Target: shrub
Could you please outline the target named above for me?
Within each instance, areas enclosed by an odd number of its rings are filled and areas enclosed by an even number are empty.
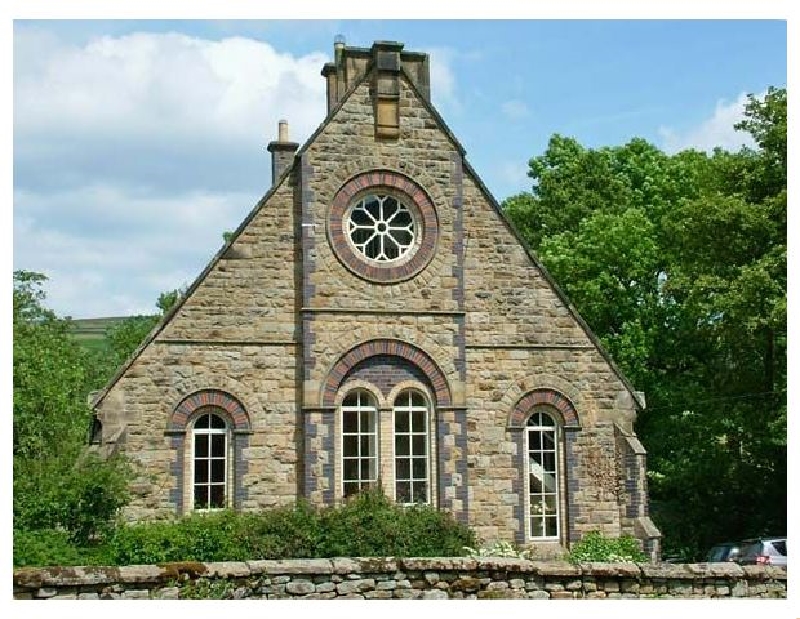
[[[510,542],[501,540],[488,545],[484,545],[477,549],[470,547],[463,548],[470,556],[483,557],[502,557],[507,558],[530,559],[530,551],[520,549]]]
[[[593,531],[584,535],[580,542],[574,546],[567,556],[568,560],[573,563],[588,562],[620,562],[625,563],[646,562],[647,558],[640,548],[637,540],[630,536],[623,536],[619,538],[607,538],[597,531]]]
[[[106,554],[104,545],[89,545],[77,546],[69,532],[63,530],[45,529],[38,530],[13,530],[13,563],[15,567],[38,566],[93,565],[109,564],[109,558]]]
[[[317,558],[339,556],[456,556],[464,555],[464,546],[475,546],[475,536],[466,526],[454,520],[449,514],[424,505],[406,507],[395,504],[379,491],[368,491],[353,497],[340,506],[317,510],[305,502],[256,513],[240,513],[225,511],[193,515],[174,521],[119,525],[100,548],[73,547],[71,556],[67,533],[59,542],[61,556],[28,550],[19,556],[25,559],[24,565],[74,563],[81,556],[88,556],[93,564],[101,559],[111,565],[151,564],[186,561],[204,562],[266,559]],[[15,548],[15,566],[19,564]]]

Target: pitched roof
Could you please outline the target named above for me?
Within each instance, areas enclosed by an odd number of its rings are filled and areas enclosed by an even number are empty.
[[[154,340],[228,250],[258,212],[293,171],[301,157],[327,126],[355,91],[368,77],[374,68],[374,60],[370,60],[362,76],[353,81],[350,87],[296,153],[292,165],[288,166],[269,190],[257,203],[180,299],[151,331],[103,389],[98,392],[92,403],[93,408],[99,406],[109,391],[124,374],[147,346]],[[520,244],[533,264],[541,273],[553,290],[630,394],[638,409],[644,409],[644,404],[632,385],[617,366],[600,341],[574,307],[566,295],[504,212],[500,205],[466,158],[466,151],[435,107],[416,87],[413,78],[401,67],[401,72],[407,83],[450,140],[462,157],[464,167],[509,231]]]

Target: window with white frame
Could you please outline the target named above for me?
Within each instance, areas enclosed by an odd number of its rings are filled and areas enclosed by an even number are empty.
[[[429,432],[428,405],[425,396],[415,390],[404,390],[396,397],[393,408],[394,420],[394,472],[395,502],[405,504],[430,502],[429,441]]]
[[[200,415],[195,421],[192,426],[193,508],[199,510],[223,508],[227,506],[229,431],[228,425],[220,415],[209,412]]]
[[[367,259],[381,263],[392,262],[403,258],[414,248],[417,237],[417,225],[411,209],[392,194],[368,194],[354,203],[347,216],[347,229],[350,241],[355,249]]]
[[[553,417],[543,410],[535,410],[528,419],[526,427],[526,446],[528,459],[529,535],[535,539],[557,539],[559,535],[559,467],[558,426]]]
[[[342,424],[342,470],[343,496],[348,497],[374,485],[377,480],[377,450],[376,405],[373,397],[368,391],[357,390],[348,394],[344,399],[341,406]]]

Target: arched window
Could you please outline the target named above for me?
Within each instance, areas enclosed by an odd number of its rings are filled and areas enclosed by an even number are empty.
[[[528,459],[529,533],[532,539],[559,539],[560,486],[559,471],[558,425],[551,415],[541,410],[535,409],[526,422],[526,448]]]
[[[395,502],[405,504],[430,502],[429,429],[428,412],[429,408],[426,398],[419,391],[406,390],[397,395],[394,404],[394,460]]]
[[[376,404],[371,394],[363,390],[357,390],[348,394],[344,399],[341,406],[342,424],[342,466],[343,496],[348,497],[375,484],[377,480],[377,443],[376,420]]]
[[[208,412],[200,415],[192,425],[193,507],[197,510],[226,508],[228,503],[229,428],[224,419],[215,413]]]

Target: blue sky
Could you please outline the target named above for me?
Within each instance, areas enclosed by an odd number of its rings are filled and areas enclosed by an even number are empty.
[[[588,146],[618,145],[640,136],[671,152],[685,148],[738,148],[745,138],[732,130],[746,93],[763,93],[769,85],[787,85],[787,22],[775,20],[637,21],[544,20],[484,21],[258,21],[59,20],[14,22],[13,268],[48,273],[48,302],[59,314],[83,317],[152,313],[159,292],[191,283],[220,246],[222,231],[235,228],[269,186],[269,158],[264,145],[275,137],[277,119],[288,118],[292,139],[302,142],[325,117],[324,82],[318,71],[332,55],[333,36],[343,34],[349,45],[368,47],[378,39],[402,41],[407,50],[431,53],[433,101],[466,150],[468,159],[499,200],[529,188],[527,160],[543,152],[552,133],[569,134]]]

